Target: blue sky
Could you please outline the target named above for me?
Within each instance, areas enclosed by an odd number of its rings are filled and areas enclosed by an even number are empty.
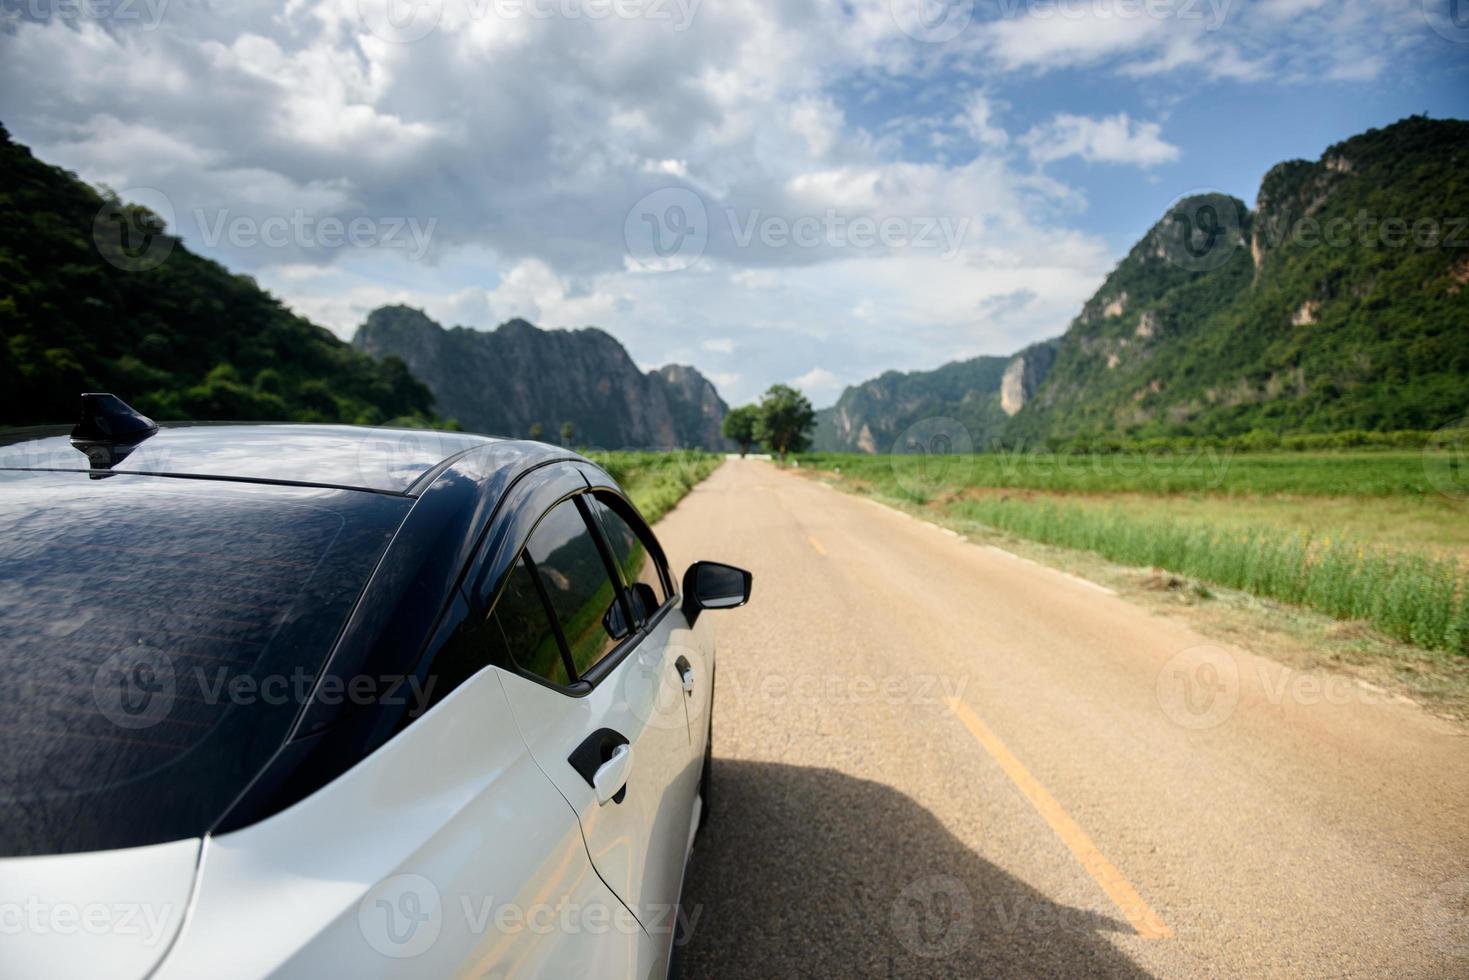
[[[927,368],[974,354],[1003,354],[1062,331],[1112,266],[1178,196],[1207,188],[1253,200],[1261,175],[1284,158],[1316,159],[1329,144],[1411,114],[1469,117],[1469,29],[1454,25],[1445,0],[727,0],[474,0],[244,0],[215,8],[174,0],[141,0],[122,9],[40,1],[0,13],[0,121],[41,156],[162,212],[191,248],[251,275],[292,307],[346,337],[380,303],[408,302],[447,324],[489,329],[516,315],[547,327],[601,326],[619,338],[642,366],[689,362],[711,377],[731,404],[749,400],[773,382],[796,382],[820,405],[882,370]]]

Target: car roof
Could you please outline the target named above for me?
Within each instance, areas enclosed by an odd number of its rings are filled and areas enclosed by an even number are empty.
[[[523,451],[506,454],[506,460],[569,453],[532,442],[515,442],[479,435],[439,430],[304,424],[246,424],[162,423],[156,434],[119,453],[109,472],[327,486],[411,495],[421,479],[438,470],[445,461],[479,447],[500,444]],[[89,457],[72,444],[65,426],[0,433],[0,469],[90,471]]]

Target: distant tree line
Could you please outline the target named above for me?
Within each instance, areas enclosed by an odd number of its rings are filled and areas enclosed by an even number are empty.
[[[737,407],[726,413],[721,432],[739,447],[741,456],[745,456],[756,444],[762,444],[783,461],[789,453],[804,451],[810,447],[816,414],[809,400],[799,391],[787,385],[777,383],[769,388],[758,403]]]

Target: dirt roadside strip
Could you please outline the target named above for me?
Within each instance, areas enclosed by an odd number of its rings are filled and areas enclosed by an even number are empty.
[[[1366,622],[1339,620],[1323,613],[1159,569],[1120,564],[1088,551],[1041,543],[969,520],[938,514],[941,524],[928,520],[922,508],[905,509],[901,502],[871,497],[851,486],[831,483],[831,473],[803,469],[795,472],[821,487],[851,493],[861,500],[955,537],[961,537],[1020,561],[1036,564],[1179,621],[1218,641],[1268,653],[1270,658],[1291,668],[1320,676],[1293,678],[1293,683],[1329,687],[1332,697],[1348,698],[1352,685],[1417,704],[1442,717],[1469,727],[1469,657],[1441,650],[1427,649],[1394,639]]]
[[[1302,673],[1213,641],[1078,579],[966,541],[755,461],[730,461],[692,492],[657,528],[677,567],[699,556],[733,561],[755,571],[755,599],[747,610],[722,618],[715,729],[716,789],[710,833],[697,849],[687,897],[695,931],[687,952],[688,976],[1267,975],[1457,975],[1469,970],[1469,744],[1462,728],[1367,686],[1304,684]]]

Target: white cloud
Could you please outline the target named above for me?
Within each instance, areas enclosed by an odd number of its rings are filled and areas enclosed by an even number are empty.
[[[719,338],[712,338],[704,340],[701,345],[703,349],[712,352],[728,354],[733,352],[735,346],[733,339],[721,337]]]
[[[791,384],[806,392],[820,392],[838,387],[840,383],[837,377],[833,372],[821,367],[813,367],[812,369],[792,379]]]
[[[725,372],[705,370],[701,372],[711,381],[715,384],[716,388],[720,391],[722,396],[728,400],[727,392],[742,384],[743,376],[737,372]]]
[[[412,302],[443,322],[487,328],[517,314],[547,326],[600,325],[614,333],[642,364],[728,358],[724,344],[737,338],[740,370],[719,383],[733,402],[817,364],[834,379],[854,382],[888,367],[924,368],[966,352],[1005,353],[1062,329],[1116,259],[1099,236],[1077,230],[1086,195],[1042,168],[1062,156],[1154,167],[1180,157],[1156,121],[1060,113],[1022,136],[1005,128],[1026,105],[1005,85],[1078,65],[1124,75],[1287,80],[1347,71],[1362,77],[1409,60],[1397,46],[1410,25],[1425,35],[1415,1],[1385,14],[1369,0],[1273,0],[1269,16],[1254,17],[1236,0],[1216,30],[1186,18],[1097,18],[1105,4],[1068,4],[1087,15],[976,20],[948,45],[917,44],[898,29],[887,0],[817,0],[654,5],[695,12],[685,31],[655,20],[475,16],[497,8],[480,0],[443,0],[440,27],[414,43],[389,43],[366,29],[356,0],[244,0],[229,4],[168,4],[156,31],[117,31],[89,22],[24,19],[0,29],[0,119],[41,157],[117,188],[156,187],[171,199],[187,244],[259,280],[289,304],[345,336],[380,302]],[[269,250],[202,243],[191,217],[196,210],[257,218],[280,216],[436,220],[429,254],[419,263],[368,249]],[[963,222],[952,249],[739,244],[728,217],[822,218],[830,209],[842,219]],[[700,261],[677,272],[627,271],[629,213],[646,194],[672,185],[698,193],[710,232]],[[1044,111],[1075,109],[1061,90]],[[1184,77],[1143,82],[1155,92]],[[1362,50],[1379,39],[1393,57]]]
[[[1282,84],[1329,77],[1360,80],[1376,77],[1386,63],[1361,64],[1382,50],[1401,50],[1426,43],[1419,4],[1410,0],[1262,0],[1253,4],[1236,0],[1153,0],[1137,4],[1072,2],[1021,5],[1023,15],[989,21],[978,28],[977,48],[1009,71],[1048,72],[1073,68],[1113,68],[1125,75],[1138,77],[1187,70],[1197,80],[1231,79]]]
[[[1167,32],[1167,24],[1158,18],[1101,18],[1092,16],[1047,17],[1034,15],[996,22],[989,27],[987,38],[990,53],[1011,69],[1031,67],[1048,68],[1095,63],[1108,57],[1148,48]]]
[[[1009,135],[1004,129],[994,123],[995,105],[985,93],[976,91],[969,96],[960,115],[955,118],[954,122],[968,132],[973,139],[982,145],[994,147],[1003,147],[1009,142]]]
[[[1160,123],[1133,121],[1125,112],[1099,119],[1063,113],[1029,131],[1020,139],[1033,159],[1045,163],[1076,155],[1090,162],[1122,163],[1148,167],[1177,160],[1180,154],[1179,148],[1162,139]]]

